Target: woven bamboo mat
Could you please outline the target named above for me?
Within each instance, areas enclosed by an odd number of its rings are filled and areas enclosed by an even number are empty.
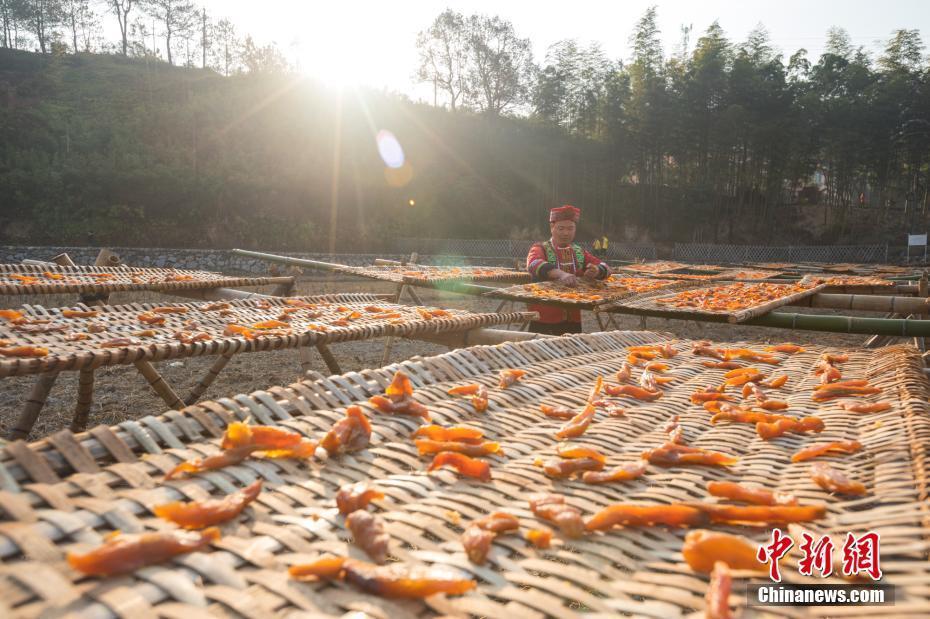
[[[775,270],[728,269],[720,274],[720,279],[732,281],[756,281],[775,278],[785,274],[783,271]]]
[[[531,278],[528,272],[512,269],[493,267],[448,267],[421,265],[353,267],[346,265],[336,271],[376,280],[410,284],[416,286],[431,286],[449,282],[514,282],[527,281]]]
[[[666,375],[676,378],[657,402],[630,404],[624,417],[608,417],[601,411],[580,442],[609,454],[609,465],[638,460],[640,452],[665,441],[664,425],[677,414],[687,444],[735,454],[741,460],[730,468],[650,468],[634,482],[596,486],[549,479],[533,461],[556,454],[553,434],[562,423],[539,415],[540,402],[580,408],[596,376],[611,375],[626,357],[626,347],[663,341],[665,336],[642,332],[616,332],[466,349],[374,370],[318,379],[200,404],[181,411],[75,435],[64,431],[36,444],[10,444],[0,456],[0,615],[14,617],[335,617],[351,611],[373,617],[402,619],[437,615],[530,618],[628,615],[663,618],[691,616],[703,608],[707,577],[689,569],[680,553],[686,531],[661,527],[620,529],[575,540],[556,539],[550,550],[533,550],[517,535],[499,535],[484,566],[472,565],[457,539],[469,522],[497,509],[518,516],[522,530],[542,526],[528,509],[527,498],[535,492],[559,492],[586,515],[618,501],[648,504],[716,500],[706,495],[708,481],[748,482],[795,495],[802,504],[826,504],[827,517],[802,527],[789,524],[788,532],[797,541],[804,530],[842,542],[847,533],[880,532],[883,582],[897,587],[894,607],[845,607],[843,616],[925,616],[930,604],[930,515],[927,468],[930,445],[930,393],[918,351],[906,346],[854,351],[842,366],[846,378],[868,378],[894,406],[884,414],[858,415],[811,400],[814,366],[824,347],[786,357],[772,372],[790,377],[778,397],[790,403],[789,414],[820,416],[827,428],[817,436],[792,434],[772,441],[761,441],[750,424],[709,424],[709,413],[688,401],[692,392],[721,382],[724,370],[708,370],[682,341]],[[429,476],[409,437],[418,423],[409,417],[379,415],[363,404],[375,426],[370,448],[328,461],[251,461],[184,481],[162,482],[163,474],[182,459],[214,453],[223,428],[234,419],[278,425],[317,439],[343,416],[345,406],[382,392],[398,368],[407,372],[436,424],[468,424],[503,444],[505,455],[492,457],[493,480],[487,484],[462,480],[449,471]],[[343,583],[304,584],[287,579],[286,567],[328,552],[361,558],[333,505],[339,486],[368,479],[387,496],[373,507],[385,522],[391,556],[408,564],[447,566],[478,580],[478,589],[459,597],[434,596],[424,601],[393,601],[363,594]],[[260,478],[266,481],[261,496],[209,549],[108,581],[80,576],[65,565],[64,553],[92,548],[114,529],[132,532],[170,527],[152,515],[152,506],[167,501],[227,494]],[[790,463],[792,453],[815,441],[852,439],[862,442],[862,451],[827,460],[867,487],[867,495],[853,499],[827,494],[811,482],[808,463]],[[490,387],[490,410],[477,415],[467,401],[448,398],[447,388],[476,380]],[[837,609],[743,609],[743,617],[839,615]],[[525,368],[526,379],[504,392],[494,388],[500,368]],[[781,561],[782,576],[788,583],[843,581],[802,578],[797,571],[797,551]],[[714,526],[763,544],[771,536],[769,527]],[[745,605],[744,578],[736,577],[730,603]]]
[[[478,314],[461,310],[440,310],[385,303],[376,297],[364,294],[344,294],[309,297],[163,304],[133,304],[97,307],[75,306],[71,309],[93,311],[92,317],[69,318],[62,313],[70,308],[47,308],[40,306],[22,306],[26,320],[37,324],[16,325],[7,320],[0,320],[0,337],[7,347],[28,346],[46,348],[49,354],[38,357],[0,357],[0,377],[132,363],[139,360],[160,361],[172,358],[294,348],[324,343],[461,330],[528,321],[534,313],[492,313]],[[145,324],[139,317],[145,313],[165,319],[163,325]],[[249,329],[252,337],[226,331],[230,324]],[[254,326],[267,321],[277,321],[263,329]]]
[[[739,282],[731,284],[724,284],[694,288],[677,293],[658,292],[612,303],[599,307],[598,311],[635,314],[678,319],[693,319],[698,318],[709,321],[739,323],[765,314],[784,305],[822,291],[824,285],[813,285],[801,291],[792,292],[787,284],[779,284],[755,282],[747,283]],[[727,296],[725,291],[730,290],[735,298],[738,291],[761,286],[785,287],[785,295],[748,308],[728,310],[704,309],[697,300],[693,305],[686,307],[677,307],[667,302],[676,299],[677,295],[708,290],[722,290],[721,296]]]
[[[616,268],[620,272],[647,273],[662,273],[681,269],[685,268],[689,268],[689,265],[683,263],[670,261],[657,261],[653,262],[649,262],[625,265]]]
[[[793,271],[797,270],[797,265],[793,263],[775,262],[771,262],[767,263],[745,263],[745,267],[749,268],[766,270]]]
[[[689,284],[680,280],[642,277],[626,277],[619,275],[611,275],[608,279],[592,283],[581,279],[576,287],[568,287],[555,282],[541,282],[508,287],[485,293],[489,297],[532,303],[543,303],[590,310],[607,303],[660,290],[664,291],[688,288]]]
[[[837,276],[810,276],[810,281],[827,286],[827,292],[861,292],[866,291],[871,292],[877,290],[879,294],[892,290],[897,284],[897,282],[878,277],[868,276],[849,275]]]
[[[901,275],[907,275],[913,273],[919,269],[914,267],[895,265],[884,265],[878,264],[876,265],[869,265],[863,271],[867,274]]]
[[[11,264],[0,264],[0,294],[11,295],[28,295],[66,293],[111,293],[121,291],[162,291],[204,289],[224,287],[261,286],[274,282],[266,278],[256,278],[232,277],[216,272],[154,268],[74,266],[42,266]]]

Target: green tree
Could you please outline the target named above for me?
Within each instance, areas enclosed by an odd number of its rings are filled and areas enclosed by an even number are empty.
[[[135,2],[139,0],[107,0],[107,5],[109,9],[117,18],[121,35],[121,51],[123,56],[128,56],[128,39],[130,28],[129,15]]]
[[[73,53],[80,51],[90,51],[91,34],[97,21],[97,17],[90,6],[90,0],[64,0],[62,7],[64,22],[71,32],[72,43],[71,48]]]
[[[511,23],[496,16],[492,17],[473,15],[467,21],[470,50],[472,56],[467,77],[468,91],[472,102],[480,110],[492,116],[498,116],[512,108],[524,105],[529,100],[535,68],[533,64],[530,40],[517,35]]]
[[[173,51],[179,37],[186,36],[190,29],[196,16],[194,4],[189,0],[146,0],[149,13],[160,23],[165,43],[168,65],[173,64]]]
[[[55,29],[61,24],[64,17],[64,8],[61,0],[24,0],[26,29],[35,36],[40,48],[41,53],[46,53],[50,51],[51,43]]]
[[[428,29],[418,33],[416,43],[419,56],[418,79],[423,82],[432,82],[435,89],[441,90],[448,95],[450,108],[455,111],[460,102],[467,97],[467,76],[469,69],[470,55],[469,40],[464,16],[448,8],[435,19]]]
[[[228,77],[238,61],[241,44],[238,38],[236,27],[229,19],[224,18],[220,20],[213,26],[210,41],[210,66],[223,75]]]
[[[275,44],[260,46],[255,43],[251,36],[247,36],[241,49],[241,60],[246,70],[250,73],[285,73],[289,71],[289,65],[285,57]]]
[[[0,28],[2,28],[2,37],[0,37],[0,43],[3,48],[11,48],[15,49],[19,46],[16,34],[18,29],[25,23],[28,13],[28,8],[26,0],[0,0]]]

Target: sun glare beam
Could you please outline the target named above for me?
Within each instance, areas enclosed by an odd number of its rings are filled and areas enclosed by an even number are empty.
[[[300,72],[319,80],[329,87],[343,89],[364,85],[377,85],[381,78],[379,68],[390,61],[391,49],[384,49],[385,27],[374,24],[360,24],[358,16],[349,14],[348,8],[309,2],[304,10],[305,20],[309,25],[305,32],[294,41],[293,45]]]

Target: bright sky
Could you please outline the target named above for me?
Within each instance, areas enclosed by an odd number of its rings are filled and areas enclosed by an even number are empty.
[[[693,25],[691,46],[711,22],[717,18],[730,39],[740,41],[760,22],[766,26],[775,45],[788,55],[803,46],[814,59],[823,51],[826,30],[834,24],[848,30],[854,43],[876,53],[895,28],[917,28],[930,43],[930,3],[923,0],[821,0],[735,1],[713,0],[578,0],[554,2],[535,0],[403,0],[395,3],[382,0],[263,0],[200,0],[214,16],[227,16],[244,32],[250,33],[259,42],[275,41],[292,62],[297,62],[301,71],[335,83],[356,83],[408,93],[416,98],[427,98],[424,89],[415,85],[414,75],[417,63],[416,34],[447,6],[463,13],[497,14],[512,21],[519,35],[531,38],[539,62],[550,44],[570,37],[585,43],[597,41],[612,58],[628,58],[628,40],[634,24],[650,5],[656,4],[666,53],[672,52],[679,41],[681,25]]]

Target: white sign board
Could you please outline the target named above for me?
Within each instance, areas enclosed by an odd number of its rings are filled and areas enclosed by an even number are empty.
[[[927,244],[928,234],[908,234],[908,246],[926,246]]]

